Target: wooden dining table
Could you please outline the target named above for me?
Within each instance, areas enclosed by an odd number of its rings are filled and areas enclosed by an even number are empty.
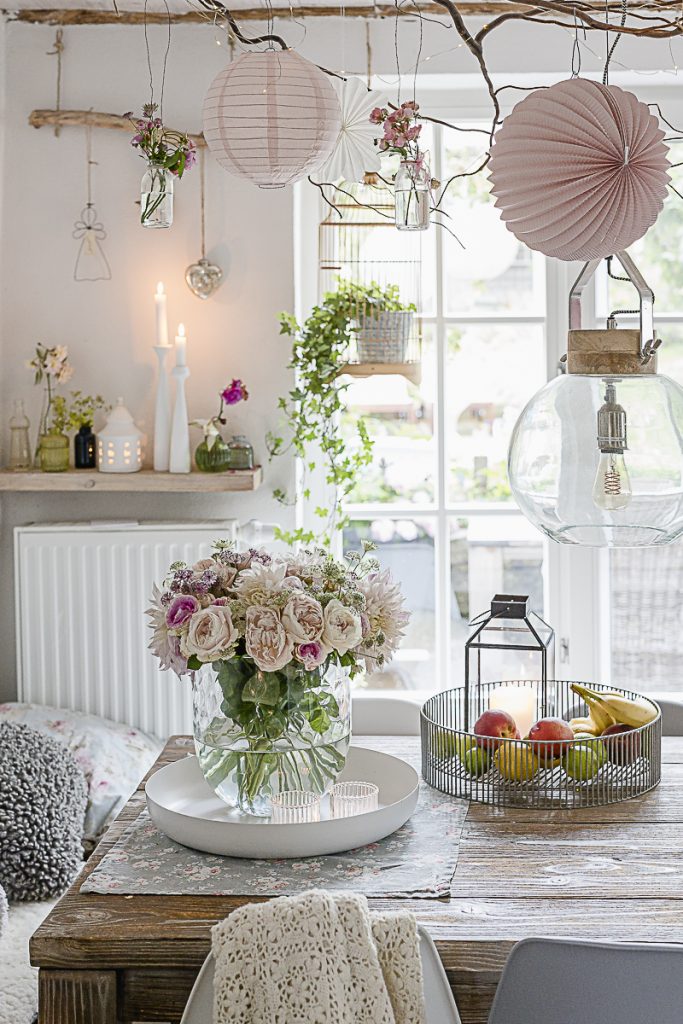
[[[656,789],[634,800],[599,808],[564,810],[501,808],[472,803],[466,817],[450,897],[435,899],[371,899],[371,909],[409,909],[433,936],[457,1000],[463,1024],[485,1024],[503,965],[515,941],[532,935],[623,941],[683,943],[683,737],[663,739],[662,782]],[[192,985],[209,950],[211,926],[253,897],[175,895],[103,895],[80,892],[82,883],[144,806],[144,779],[77,878],[31,939],[31,962],[39,968],[39,1024],[120,1024],[179,1021]],[[418,737],[357,737],[354,742],[415,761],[420,758]],[[172,737],[150,772],[189,753],[187,738]]]

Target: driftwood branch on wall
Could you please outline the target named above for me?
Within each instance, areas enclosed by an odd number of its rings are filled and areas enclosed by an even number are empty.
[[[479,16],[548,17],[560,14],[572,20],[575,6],[588,18],[594,15],[603,17],[606,9],[614,16],[623,9],[622,0],[593,0],[571,4],[566,0],[555,2],[527,4],[506,0],[462,0],[456,4],[461,17]],[[10,20],[30,23],[65,26],[70,25],[118,24],[122,25],[143,24],[145,19],[144,11],[77,9],[24,9],[17,11],[6,10],[5,15]],[[443,13],[443,6],[430,0],[417,4],[397,4],[385,1],[359,6],[347,6],[344,11],[345,17],[357,17],[365,19],[393,18],[397,16],[416,17],[418,13],[433,14]],[[340,5],[327,4],[319,6],[295,5],[278,8],[276,3],[272,9],[273,16],[285,19],[297,18],[340,17]],[[668,12],[679,13],[679,35],[683,30],[680,22],[681,2],[676,0],[628,0],[627,9],[635,15],[664,15]],[[183,12],[171,12],[170,18],[173,23],[199,23],[206,20],[206,15],[197,9]],[[232,12],[241,21],[266,21],[268,16],[264,7],[255,7]],[[167,13],[148,11],[146,16],[147,24],[167,24]],[[119,0],[120,9],[126,0]]]
[[[129,119],[119,115],[89,110],[61,110],[40,109],[31,111],[28,120],[30,125],[35,128],[50,126],[70,127],[79,126],[88,126],[103,129],[121,130],[131,133],[133,128]],[[206,143],[202,134],[194,134],[188,133],[188,137],[199,147],[204,147]]]

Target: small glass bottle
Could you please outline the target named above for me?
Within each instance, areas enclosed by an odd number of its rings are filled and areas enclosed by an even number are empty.
[[[143,227],[154,228],[169,228],[173,222],[174,183],[172,173],[166,168],[159,164],[149,163],[141,181],[141,223]]]
[[[428,229],[430,223],[431,201],[431,175],[429,167],[424,160],[402,160],[394,181],[395,205],[395,225],[398,230],[411,231],[420,231]]]
[[[74,465],[76,469],[94,469],[97,465],[96,442],[96,437],[92,429],[92,424],[83,424],[80,428],[78,433],[74,437]]]
[[[31,468],[32,460],[30,439],[29,434],[30,422],[25,413],[23,400],[16,399],[13,403],[13,414],[9,421],[10,431],[10,448],[8,468],[15,471],[25,471]]]
[[[231,469],[250,469],[254,468],[254,456],[252,446],[244,435],[234,435],[228,445],[230,452],[230,460],[229,464]]]

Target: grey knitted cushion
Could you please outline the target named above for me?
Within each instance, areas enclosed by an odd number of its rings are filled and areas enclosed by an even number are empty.
[[[0,723],[0,883],[10,900],[44,900],[61,894],[74,878],[82,863],[82,840],[87,791],[84,775],[71,753],[58,741],[26,726],[12,723]]]

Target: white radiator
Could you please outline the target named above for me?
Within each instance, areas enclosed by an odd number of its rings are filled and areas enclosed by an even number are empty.
[[[160,672],[155,658],[148,650],[149,633],[145,614],[154,582],[160,583],[174,560],[192,561],[210,555],[212,542],[220,538],[235,539],[237,527],[235,520],[217,522],[114,524],[103,523],[47,524],[15,528],[15,594],[17,625],[17,660],[19,700],[89,712],[152,732],[161,737],[191,730],[191,698],[189,681],[179,681],[173,672]]]

